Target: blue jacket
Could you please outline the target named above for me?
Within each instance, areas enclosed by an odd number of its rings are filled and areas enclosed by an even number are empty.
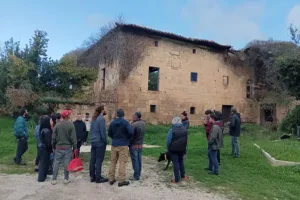
[[[105,145],[107,144],[106,127],[105,118],[101,115],[99,115],[96,120],[91,122],[90,132],[91,134],[91,143],[95,143]]]
[[[24,138],[22,137],[28,138],[28,131],[27,127],[26,120],[24,117],[20,116],[19,116],[16,121],[14,125],[14,134],[16,138]]]
[[[36,139],[37,145],[39,145],[40,141],[39,137],[40,125],[38,125],[35,127],[34,134],[34,135]]]
[[[112,138],[112,146],[114,147],[123,146],[127,146],[129,145],[129,141],[132,139],[133,135],[133,130],[131,126],[128,121],[123,118],[118,118],[114,120],[110,123],[110,124],[108,132],[108,136]]]

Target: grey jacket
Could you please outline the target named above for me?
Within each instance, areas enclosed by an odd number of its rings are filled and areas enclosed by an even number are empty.
[[[91,123],[90,131],[91,135],[91,143],[95,143],[105,145],[107,144],[107,140],[106,127],[105,118],[101,115],[100,114],[94,122],[94,119]]]
[[[146,123],[144,121],[140,120],[138,121],[136,121],[132,123],[132,126],[134,133],[133,137],[130,143],[132,145],[141,145],[143,144],[144,134],[145,136]]]
[[[209,148],[213,149],[211,150],[216,150],[220,149],[223,145],[223,137],[222,130],[219,125],[213,124],[213,125],[210,132],[210,140],[208,142]]]

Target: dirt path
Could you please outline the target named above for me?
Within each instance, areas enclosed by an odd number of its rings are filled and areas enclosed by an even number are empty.
[[[51,186],[50,179],[43,183],[38,183],[36,180],[36,176],[28,175],[12,175],[0,174],[0,199],[11,200],[74,200],[92,200],[96,199],[111,200],[184,200],[193,200],[198,199],[213,200],[225,200],[226,198],[219,196],[221,195],[210,193],[208,190],[197,187],[195,182],[191,181],[185,184],[171,185],[169,182],[171,176],[170,172],[161,171],[164,165],[148,158],[143,158],[143,176],[141,181],[132,183],[127,187],[118,188],[116,184],[111,187],[108,183],[102,184],[89,183],[89,175],[87,170],[76,174],[71,175],[70,181],[72,181],[68,186],[62,185],[62,176],[58,177],[58,184],[55,186]],[[129,163],[127,168],[129,176],[132,172]],[[104,166],[104,172],[107,172],[107,166]],[[61,169],[59,173],[63,173]]]

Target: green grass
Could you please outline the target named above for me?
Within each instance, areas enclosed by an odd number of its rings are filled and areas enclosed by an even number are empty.
[[[219,176],[210,176],[202,169],[207,167],[207,144],[205,134],[202,127],[191,127],[189,131],[189,138],[187,156],[185,163],[187,175],[191,176],[200,183],[208,188],[233,197],[247,199],[297,199],[300,195],[299,185],[300,175],[300,167],[272,167],[263,155],[252,143],[255,142],[262,146],[267,152],[270,147],[272,157],[273,156],[278,159],[285,156],[292,160],[299,159],[300,153],[298,143],[293,141],[279,142],[275,144],[269,141],[278,139],[281,133],[271,132],[265,130],[258,126],[253,125],[246,126],[246,130],[240,138],[241,158],[237,159],[232,158],[231,153],[230,137],[225,136],[225,148],[221,150],[221,167]],[[34,161],[36,154],[36,145],[32,129],[30,129],[29,149],[22,158],[29,164],[26,166],[15,166],[12,161],[16,150],[16,141],[13,135],[13,125],[14,121],[10,118],[0,117],[0,172],[5,173],[33,173]],[[160,145],[160,148],[144,148],[144,155],[157,159],[160,153],[166,150],[165,145],[166,137],[170,126],[156,126],[148,125],[145,137],[145,144]],[[86,165],[89,159],[89,154],[81,154]],[[105,162],[108,162],[109,156],[109,151],[107,153]],[[168,172],[172,171],[172,167],[170,167]],[[236,195],[232,196],[233,192]]]
[[[185,163],[187,175],[192,176],[201,183],[214,190],[218,190],[222,193],[229,195],[233,192],[243,199],[262,199],[265,197],[268,199],[297,199],[300,195],[299,185],[300,175],[300,168],[296,167],[272,167],[261,153],[253,144],[254,141],[267,141],[278,137],[281,133],[272,133],[262,129],[257,126],[247,126],[243,136],[240,138],[241,158],[236,159],[231,156],[231,150],[230,137],[225,135],[225,147],[221,151],[221,162],[220,173],[219,177],[208,175],[207,171],[203,170],[207,165],[207,143],[203,128],[197,127],[190,127],[187,156]],[[159,126],[147,126],[147,135],[145,139],[145,143],[161,145],[163,147],[156,149],[144,149],[144,155],[148,155],[157,158],[160,152],[166,151],[165,144],[166,137],[169,127]],[[296,155],[300,156],[300,151]]]

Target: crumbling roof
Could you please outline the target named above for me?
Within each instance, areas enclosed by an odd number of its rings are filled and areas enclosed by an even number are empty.
[[[183,42],[191,43],[191,44],[203,46],[215,49],[216,50],[227,50],[231,49],[232,46],[228,45],[222,45],[213,41],[206,40],[193,38],[189,38],[179,35],[172,33],[161,31],[145,27],[133,24],[116,24],[118,29],[119,28],[125,31],[129,31],[137,33],[141,33],[167,38],[180,41]]]

